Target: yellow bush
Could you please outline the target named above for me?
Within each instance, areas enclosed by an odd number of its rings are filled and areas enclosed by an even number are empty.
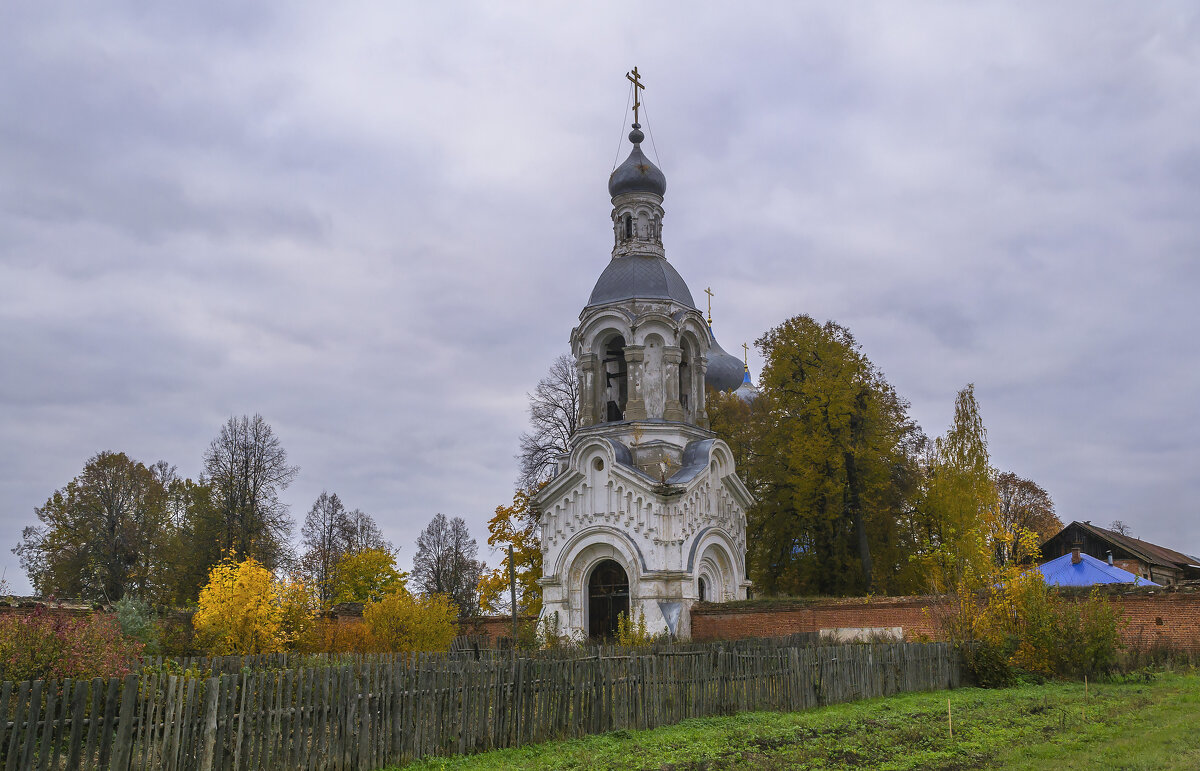
[[[311,599],[302,584],[277,581],[272,573],[251,557],[239,563],[232,554],[210,570],[208,582],[201,590],[193,623],[199,644],[212,655],[242,654],[250,655],[282,651],[301,634],[311,620]]]
[[[1001,686],[1014,682],[1017,670],[1044,676],[1093,676],[1111,671],[1117,663],[1121,619],[1118,612],[1095,589],[1084,603],[1061,597],[1049,588],[1038,569],[1010,566],[993,571],[990,585],[972,588],[964,583],[951,601],[944,622],[945,630],[953,641],[964,644],[967,665],[980,685]]]
[[[386,595],[406,589],[408,574],[397,570],[394,556],[386,549],[365,549],[344,557],[336,566],[332,586],[333,604],[348,602],[365,603],[382,599]]]
[[[387,652],[446,651],[458,632],[456,621],[458,610],[448,596],[439,594],[417,597],[400,589],[375,602],[365,604],[363,613],[364,621],[378,649]]]
[[[369,653],[376,650],[376,646],[368,628],[361,619],[321,619],[311,625],[297,643],[297,650],[306,653]]]

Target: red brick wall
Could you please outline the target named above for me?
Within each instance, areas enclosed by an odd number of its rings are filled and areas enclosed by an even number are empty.
[[[486,635],[494,645],[500,638],[512,638],[512,620],[511,616],[484,616],[459,621],[460,635]],[[532,616],[522,616],[518,618],[519,623],[535,622],[536,618]]]
[[[936,626],[933,622],[933,597],[895,597],[891,598],[853,598],[824,600],[817,602],[800,602],[765,608],[760,607],[724,608],[720,605],[695,606],[691,613],[692,638],[697,641],[751,637],[775,637],[804,632],[816,632],[824,628],[902,627],[907,640],[922,635],[936,637]]]
[[[1174,649],[1200,653],[1200,594],[1184,593],[1157,592],[1153,594],[1132,595],[1110,598],[1119,601],[1128,625],[1123,635],[1127,644],[1140,646],[1144,648],[1161,645]]]
[[[895,598],[854,598],[786,603],[768,607],[756,606],[727,608],[720,605],[702,605],[693,608],[691,618],[693,640],[736,639],[746,637],[778,637],[803,632],[817,632],[823,628],[902,627],[906,639],[938,636],[936,597],[899,597]],[[1111,595],[1108,599],[1119,607],[1127,622],[1123,635],[1125,643],[1146,648],[1157,644],[1200,655],[1200,593],[1155,591],[1154,593],[1134,592]]]

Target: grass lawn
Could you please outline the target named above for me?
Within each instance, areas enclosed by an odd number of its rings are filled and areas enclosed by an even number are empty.
[[[1031,685],[1004,690],[963,689],[947,692],[908,694],[795,713],[747,713],[730,717],[697,719],[651,731],[627,731],[455,758],[431,758],[406,769],[554,769],[692,771],[724,769],[831,769],[854,768],[901,769],[1200,769],[1200,675],[1164,674],[1146,682],[1090,683],[1086,703],[1082,683]],[[953,714],[953,738],[948,731],[947,697]]]

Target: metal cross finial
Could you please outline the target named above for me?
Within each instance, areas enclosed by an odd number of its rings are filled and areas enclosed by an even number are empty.
[[[639,110],[641,103],[639,99],[640,91],[646,88],[640,81],[640,76],[635,65],[631,73],[627,72],[626,77],[634,85],[634,103],[633,107],[635,116],[635,124],[639,124]]]
[[[748,345],[744,342],[742,346],[744,350],[744,365],[748,371]]]
[[[710,288],[706,288],[705,292],[708,296],[708,304],[707,322],[710,328],[712,324],[711,307],[711,301],[714,294]]]

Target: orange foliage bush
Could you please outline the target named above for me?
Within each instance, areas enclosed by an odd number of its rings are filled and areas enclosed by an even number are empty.
[[[297,642],[297,650],[306,653],[367,653],[375,651],[377,647],[368,628],[361,619],[335,619],[323,618],[313,623],[305,632]]]

